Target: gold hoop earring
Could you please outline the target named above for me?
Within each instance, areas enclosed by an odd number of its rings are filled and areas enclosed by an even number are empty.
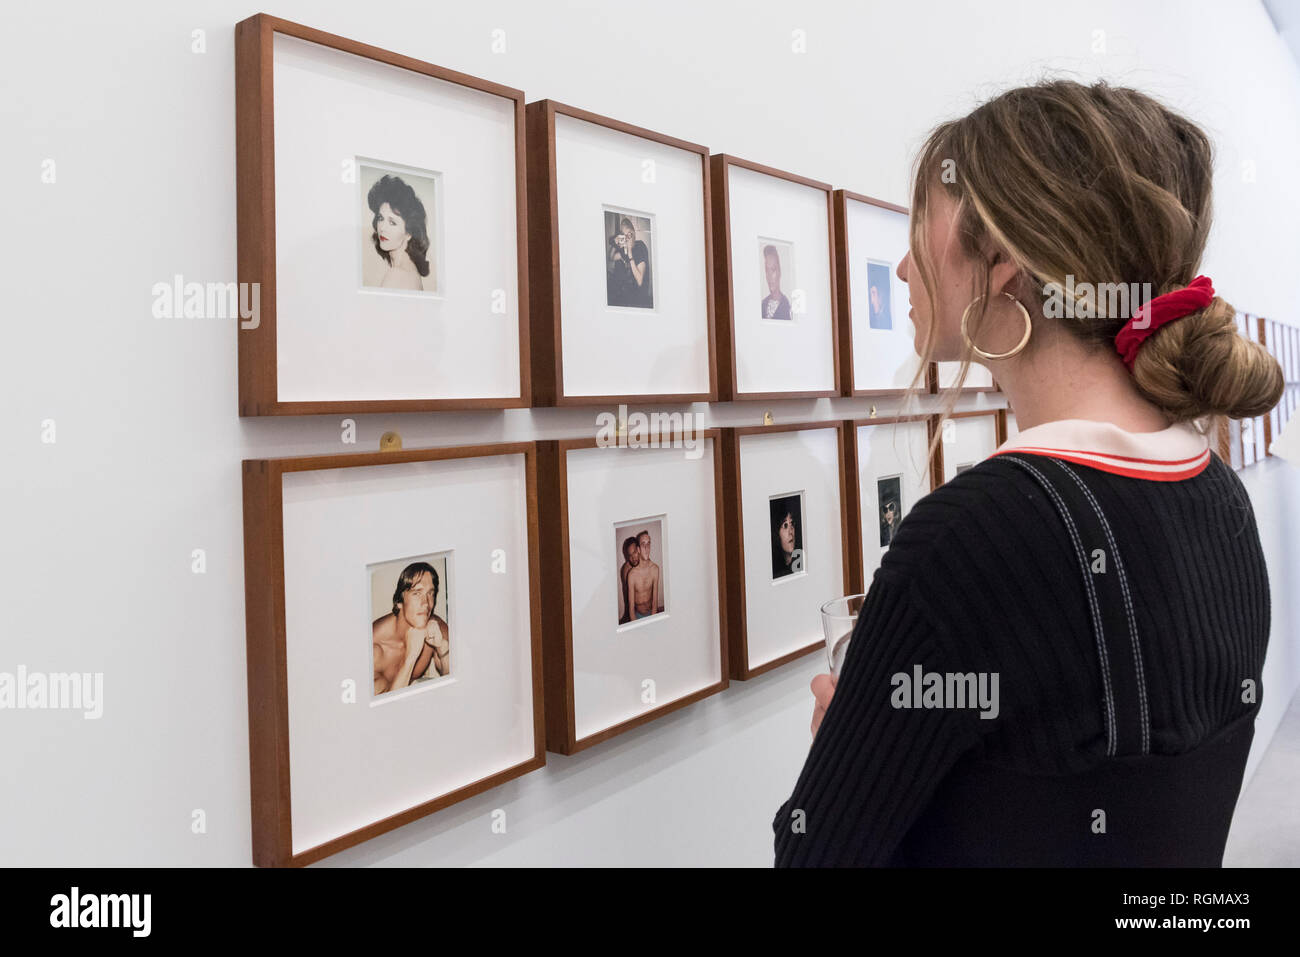
[[[1001,293],[1013,302],[1021,312],[1025,322],[1025,331],[1020,341],[1014,348],[1007,352],[999,354],[988,353],[980,349],[969,336],[967,330],[967,324],[971,310],[984,296],[978,296],[967,306],[963,314],[961,325],[961,332],[965,342],[977,356],[987,361],[993,361],[1002,360],[1016,356],[1024,349],[1028,342],[1032,331],[1032,322],[1026,307],[1008,292]]]

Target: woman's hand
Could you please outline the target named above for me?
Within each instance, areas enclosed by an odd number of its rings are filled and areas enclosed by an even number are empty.
[[[810,687],[815,699],[815,705],[811,723],[811,733],[815,736],[830,704],[833,695],[837,680],[836,676],[829,674],[818,674],[813,679]]]

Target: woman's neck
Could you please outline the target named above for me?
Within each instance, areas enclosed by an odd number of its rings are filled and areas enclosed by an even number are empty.
[[[1026,357],[994,362],[988,364],[1016,416],[1017,427],[1022,430],[1048,422],[1070,419],[1079,419],[1111,423],[1126,431],[1139,433],[1160,431],[1169,427],[1170,420],[1161,409],[1141,395],[1128,371],[1116,357],[1066,334],[1038,343]]]

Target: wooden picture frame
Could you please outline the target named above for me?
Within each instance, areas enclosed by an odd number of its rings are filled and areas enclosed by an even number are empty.
[[[836,279],[836,291],[838,314],[841,395],[849,397],[896,396],[904,395],[907,388],[875,389],[859,389],[855,380],[853,341],[852,297],[848,203],[853,201],[908,216],[910,212],[907,207],[841,188],[832,191],[833,213],[833,227],[835,231]],[[927,363],[916,383],[917,392],[934,393],[935,373],[934,363]]]
[[[866,580],[864,558],[865,544],[862,539],[863,507],[861,496],[861,476],[859,470],[858,430],[863,427],[894,426],[905,423],[925,423],[927,444],[933,440],[935,416],[919,413],[905,416],[865,417],[844,421],[846,481],[850,489],[846,519],[849,528],[853,530],[856,541],[850,553],[851,579],[848,592],[865,592],[869,584]],[[926,463],[925,474],[927,481],[926,495],[936,488],[933,457]]]
[[[730,676],[733,680],[747,680],[780,667],[796,659],[825,648],[825,642],[821,638],[775,659],[751,667],[749,661],[747,598],[744,558],[745,554],[740,443],[741,437],[818,430],[832,430],[836,433],[840,508],[840,541],[843,595],[852,593],[852,556],[858,551],[856,525],[849,522],[850,491],[855,489],[850,479],[845,423],[839,419],[819,422],[725,428],[722,432],[722,473],[727,556],[727,579],[725,587]]]
[[[243,460],[243,507],[252,839],[253,861],[256,866],[300,866],[309,864],[485,791],[544,765],[545,761],[537,463],[534,442],[270,459]],[[530,614],[530,660],[533,706],[533,753],[530,759],[310,848],[294,852],[290,772],[290,725],[288,640],[286,614],[283,480],[285,474],[510,455],[524,456]]]
[[[1213,416],[1215,440],[1213,444],[1215,453],[1225,464],[1234,469],[1238,467],[1233,458],[1233,446],[1234,438],[1231,426],[1231,421],[1224,415]]]
[[[254,326],[237,328],[238,348],[239,415],[254,416],[524,408],[531,403],[527,238],[528,234],[525,171],[524,94],[519,90],[265,14],[257,14],[236,24],[235,37],[238,280],[260,288],[260,313]],[[440,81],[503,98],[514,105],[515,193],[519,381],[517,396],[281,400],[277,329],[277,257],[274,50],[276,36],[290,37]]]
[[[833,187],[825,183],[726,154],[713,154],[709,160],[712,183],[711,190],[715,236],[713,243],[716,332],[718,347],[718,398],[723,401],[834,397],[843,394],[839,327],[838,284],[836,278],[836,233],[834,223]],[[733,254],[731,238],[731,192],[729,184],[729,170],[732,166],[823,191],[826,196],[826,212],[828,236],[829,303],[832,386],[819,390],[769,391],[740,391],[738,383],[736,326],[734,313],[733,276]]]
[[[990,453],[1001,445],[1002,440],[998,440],[998,436],[1004,433],[1006,427],[1004,419],[1000,423],[998,413],[1000,409],[983,409],[951,413],[947,418],[951,420],[960,420],[987,416],[991,418],[994,431],[994,448]],[[935,470],[932,489],[936,489],[947,481],[946,470],[946,452],[944,447],[947,443],[940,441],[936,447],[933,465]],[[941,428],[936,417],[933,428]]]
[[[1275,359],[1280,357],[1271,338],[1267,333],[1268,320],[1263,316],[1255,316],[1255,330],[1257,340]],[[1262,421],[1264,438],[1263,455],[1258,457],[1265,458],[1272,456],[1271,447],[1274,436],[1273,424],[1277,409],[1272,409],[1259,417]]]
[[[525,109],[529,148],[527,170],[528,187],[531,300],[533,405],[538,407],[597,405],[625,403],[679,403],[718,400],[717,350],[715,316],[712,209],[707,147],[693,143],[549,99],[530,102]],[[566,395],[564,369],[559,208],[556,132],[556,116],[569,117],[675,149],[700,154],[704,234],[704,286],[708,358],[708,388],[702,392]]]
[[[539,496],[548,506],[540,514],[540,529],[544,552],[540,575],[544,595],[551,596],[543,609],[544,658],[543,667],[547,691],[545,721],[547,750],[566,755],[575,754],[725,690],[728,685],[727,655],[728,637],[725,598],[727,576],[723,521],[725,492],[720,470],[721,436],[719,428],[702,429],[696,437],[713,442],[714,498],[717,576],[719,680],[592,733],[579,735],[577,725],[574,637],[574,615],[570,564],[569,473],[567,458],[569,451],[601,447],[597,437],[538,441]]]
[[[976,386],[965,384],[958,390],[958,394],[985,393],[993,393],[1001,391],[999,386],[990,371],[989,376],[991,384]],[[933,373],[933,395],[945,391],[940,382],[940,376],[939,363],[932,363]],[[982,365],[972,359],[970,366],[985,369]]]

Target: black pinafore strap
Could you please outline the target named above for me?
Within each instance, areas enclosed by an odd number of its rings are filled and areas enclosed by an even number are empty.
[[[1147,755],[1150,751],[1150,719],[1141,645],[1127,571],[1110,526],[1095,496],[1074,468],[1060,459],[1039,455],[1004,454],[998,457],[1012,462],[1036,480],[1063,519],[1077,557],[1096,640],[1103,694],[1103,724],[1106,731],[1107,755]]]

